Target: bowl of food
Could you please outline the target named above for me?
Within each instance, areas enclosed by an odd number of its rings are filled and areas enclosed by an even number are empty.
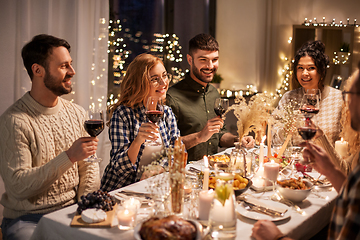
[[[230,160],[230,156],[226,154],[222,154],[218,155],[213,155],[208,157],[210,167],[214,167],[215,164],[217,164],[217,166],[224,167],[228,167]]]
[[[237,196],[238,196],[245,192],[250,186],[251,186],[252,182],[251,180],[236,173],[234,177],[233,188],[236,197]],[[209,188],[211,189],[215,189],[216,187],[216,179],[214,176],[210,176],[209,179]]]
[[[299,178],[300,179],[290,178],[292,179],[287,179],[281,180],[276,182],[276,188],[282,197],[293,202],[300,202],[307,198],[311,191],[313,184],[309,181],[308,180]]]

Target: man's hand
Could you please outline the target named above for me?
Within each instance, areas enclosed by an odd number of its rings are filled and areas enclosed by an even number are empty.
[[[246,148],[253,148],[255,145],[255,139],[251,136],[246,136],[242,138],[241,141],[241,146],[245,147]]]
[[[272,240],[279,236],[283,235],[282,234],[276,225],[272,222],[268,220],[258,220],[254,225],[252,229],[252,233],[251,237],[255,238],[257,240]]]
[[[77,139],[72,145],[66,152],[71,162],[74,163],[78,161],[82,160],[96,153],[98,142],[99,141],[97,137],[84,137]]]
[[[224,122],[221,118],[217,116],[217,117],[211,119],[207,121],[207,123],[204,128],[200,131],[198,137],[200,142],[205,142],[211,138],[211,137],[214,133],[218,133],[223,126]]]

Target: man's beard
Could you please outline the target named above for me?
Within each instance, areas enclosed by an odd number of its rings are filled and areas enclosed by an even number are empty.
[[[213,78],[209,79],[211,78],[207,78],[203,76],[202,76],[200,71],[194,64],[194,62],[192,62],[192,72],[195,77],[201,81],[205,83],[209,83],[211,82]],[[214,72],[215,74],[216,72],[216,70],[212,69]],[[207,70],[211,70],[209,69],[204,69]]]
[[[44,78],[44,82],[45,86],[57,96],[62,96],[60,95],[68,94],[72,91],[72,87],[68,88],[66,88],[61,84],[62,82],[62,80],[59,84],[57,79],[56,79],[47,71],[45,76]],[[65,76],[64,80],[68,78],[70,78],[70,76]]]

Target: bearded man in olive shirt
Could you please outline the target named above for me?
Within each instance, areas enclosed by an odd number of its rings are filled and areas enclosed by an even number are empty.
[[[186,74],[185,78],[168,89],[166,102],[172,109],[177,119],[177,123],[184,143],[188,152],[188,161],[199,160],[205,155],[212,155],[218,152],[218,146],[223,147],[230,147],[234,146],[234,142],[238,141],[238,137],[226,131],[223,119],[216,115],[214,108],[215,99],[220,97],[216,88],[210,84],[218,68],[219,62],[219,46],[217,42],[211,35],[205,34],[200,34],[189,40],[189,54],[187,54],[187,60],[190,66],[190,72]],[[254,141],[252,137],[245,137],[242,141],[242,145],[249,147],[254,146]]]

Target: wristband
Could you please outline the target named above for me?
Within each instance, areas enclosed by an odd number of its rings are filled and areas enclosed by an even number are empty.
[[[280,234],[276,236],[273,240],[281,240],[285,238],[286,236],[287,235],[283,235],[281,232]]]

